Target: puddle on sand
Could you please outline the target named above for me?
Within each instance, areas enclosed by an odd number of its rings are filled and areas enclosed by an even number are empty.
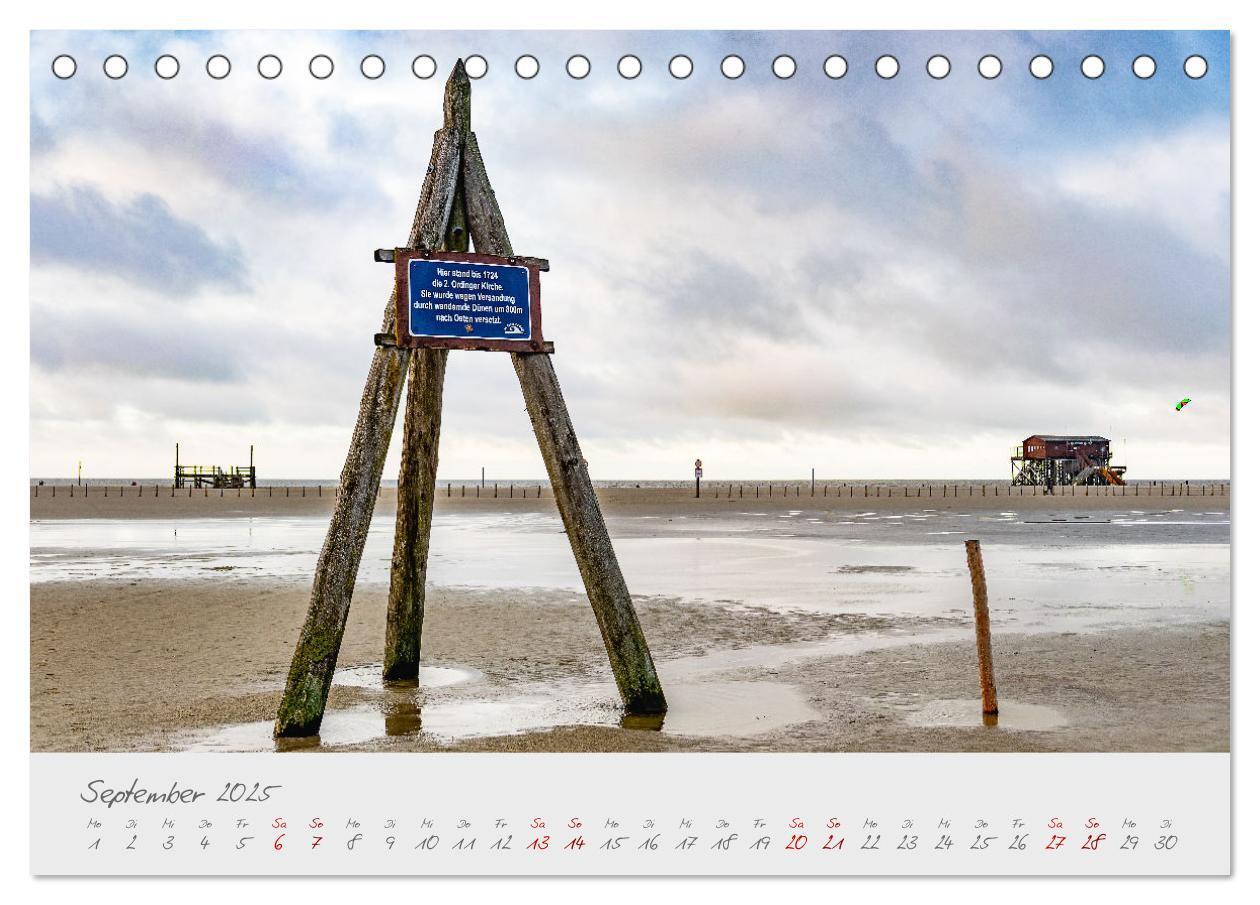
[[[516,734],[553,728],[562,725],[616,725],[621,712],[612,704],[590,706],[571,712],[548,697],[520,697],[499,701],[478,700],[452,701],[423,704],[413,689],[387,689],[382,702],[326,711],[318,736],[298,739],[273,740],[270,720],[218,727],[191,739],[183,749],[191,751],[284,751],[323,747],[354,746],[389,737],[426,736],[440,742],[451,742],[466,738]]]
[[[358,666],[337,668],[333,681],[334,686],[374,689],[394,688],[405,689],[438,689],[466,683],[478,682],[484,679],[484,674],[470,667],[420,667],[417,682],[385,683],[382,677],[382,663],[376,663]],[[273,691],[285,688],[285,676],[277,676],[258,682],[252,689],[260,691]]]
[[[995,716],[983,715],[979,701],[974,699],[959,700],[940,700],[931,702],[908,716],[907,721],[910,725],[918,727],[991,727],[1015,731],[1047,731],[1066,728],[1069,722],[1060,711],[1048,706],[1015,702],[999,702],[999,713]]]
[[[451,699],[425,703],[416,690],[392,686],[385,688],[380,702],[326,712],[319,737],[274,741],[271,721],[263,721],[218,727],[190,737],[182,747],[191,751],[280,751],[360,745],[385,737],[422,736],[443,744],[467,739],[543,731],[563,726],[606,726],[692,736],[754,736],[820,718],[793,686],[769,682],[714,682],[670,685],[670,712],[663,717],[624,717],[613,685],[579,684],[561,691],[551,687],[496,699]]]
[[[478,671],[470,668],[434,667],[419,667],[418,682],[410,687],[431,688],[443,688],[458,684],[480,680],[484,676]],[[380,688],[384,686],[382,678],[382,663],[353,667],[349,667],[336,670],[334,678],[334,685],[365,688]],[[407,687],[404,683],[398,687]]]
[[[794,686],[770,682],[717,682],[668,686],[669,711],[660,725],[661,731],[671,734],[697,736],[756,736],[820,718],[820,714],[807,703]],[[621,724],[627,728],[654,728],[650,719],[626,717]]]

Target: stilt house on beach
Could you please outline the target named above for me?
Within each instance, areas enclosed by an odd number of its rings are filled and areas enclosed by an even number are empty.
[[[1074,485],[1124,485],[1125,467],[1111,465],[1110,439],[1104,437],[1039,434],[1030,436],[1012,450],[1011,460],[1012,484],[1032,486]]]

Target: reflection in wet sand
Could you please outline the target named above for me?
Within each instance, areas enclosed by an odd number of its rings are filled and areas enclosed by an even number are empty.
[[[381,703],[328,711],[319,736],[313,738],[272,740],[270,721],[220,727],[188,739],[181,749],[195,751],[295,751],[362,744],[386,737],[425,735],[444,744],[470,738],[509,735],[564,726],[604,726],[685,736],[716,737],[752,737],[821,718],[794,686],[771,682],[708,682],[671,685],[671,709],[666,716],[627,716],[620,712],[612,685],[582,685],[576,694],[549,697],[533,693],[496,699],[449,700],[424,706],[421,692],[387,688]],[[1053,731],[1069,727],[1068,717],[1054,707],[1003,700],[999,715],[983,715],[978,699],[934,700],[907,713],[905,723],[918,728],[988,728],[1020,732]]]
[[[958,727],[983,726],[1015,731],[1049,731],[1068,727],[1068,720],[1061,712],[1052,707],[1002,700],[998,715],[984,715],[978,699],[932,701],[907,717],[907,723],[919,727]]]
[[[391,737],[418,735],[423,728],[422,709],[415,693],[392,695],[383,708],[384,722],[384,735]]]
[[[379,701],[327,712],[318,737],[272,741],[272,723],[262,721],[221,727],[194,735],[174,747],[197,751],[283,751],[361,744],[385,737],[424,735],[442,744],[472,738],[508,735],[567,726],[607,726],[688,736],[756,736],[820,717],[794,686],[770,682],[683,682],[670,685],[670,712],[665,716],[633,717],[623,714],[612,683],[578,683],[536,686],[505,694],[482,688],[476,696],[468,694],[429,700],[424,687],[382,686],[378,679]]]
[[[410,683],[390,683],[391,687],[436,689],[480,680],[484,677],[479,671],[465,667],[436,667],[426,666],[420,667],[418,680]],[[362,666],[337,669],[334,678],[334,684],[347,687],[378,688],[382,686],[382,664],[370,664]]]

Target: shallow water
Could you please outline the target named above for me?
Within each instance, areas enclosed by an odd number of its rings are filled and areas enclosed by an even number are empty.
[[[814,641],[720,650],[657,663],[671,706],[665,720],[623,720],[615,685],[584,680],[492,688],[479,672],[454,664],[426,667],[416,688],[382,688],[377,665],[337,671],[335,683],[363,689],[368,702],[327,714],[318,745],[359,745],[389,736],[421,736],[438,743],[577,725],[633,728],[679,735],[746,737],[808,722],[819,717],[795,686],[760,679],[766,670],[815,657],[855,654],[908,644],[971,638],[971,594],[962,538],[982,538],[994,632],[1098,631],[1228,620],[1230,612],[1229,521],[1222,513],[1186,513],[1176,510],[1077,514],[941,513],[927,508],[897,519],[873,513],[725,513],[719,516],[613,518],[608,522],[628,585],[635,594],[675,598],[724,607],[753,605],[784,612],[802,611],[882,619],[888,628],[837,633]],[[31,581],[63,580],[309,580],[328,524],[323,517],[180,520],[64,520],[31,522]],[[429,578],[433,585],[499,589],[531,587],[579,591],[583,588],[559,517],[535,514],[459,513],[435,517]],[[162,746],[200,750],[272,750],[271,723],[259,722],[184,734]],[[914,726],[982,726],[976,701],[932,701],[905,716]],[[388,580],[393,518],[374,519],[359,581],[379,584]],[[997,729],[1047,731],[1059,727],[1061,718],[1047,707],[1003,701]]]
[[[360,669],[362,676],[347,677],[340,670],[334,682],[369,687],[372,683],[361,678],[374,674],[380,694],[375,702],[327,712],[317,738],[273,741],[271,721],[230,725],[186,734],[180,739],[164,740],[164,748],[197,751],[259,751],[354,745],[389,737],[426,737],[438,743],[551,729],[560,726],[601,726],[663,732],[671,735],[713,737],[751,737],[814,720],[819,716],[794,686],[772,682],[672,681],[667,669],[662,669],[662,681],[669,689],[670,710],[664,717],[624,717],[613,684],[580,682],[527,686],[518,690],[469,689],[468,695],[427,700],[424,675],[419,689],[381,686],[378,665]]]
[[[940,727],[963,728],[978,726],[1014,731],[1050,731],[1068,727],[1068,720],[1060,711],[1048,706],[1009,701],[1000,701],[998,715],[983,715],[978,699],[965,700],[943,700],[933,701],[914,711],[906,718],[909,725],[920,727]]]
[[[1029,523],[1004,513],[943,515],[926,508],[909,519],[891,520],[863,512],[858,525],[803,514],[729,513],[719,518],[610,519],[619,560],[632,593],[729,605],[732,601],[775,609],[886,617],[959,618],[969,614],[971,597],[961,535],[983,539],[993,623],[998,630],[1092,630],[1227,619],[1230,608],[1228,522],[1217,512],[1191,518],[1180,511],[1091,514],[1088,519]],[[326,519],[285,517],[180,520],[56,520],[31,523],[31,580],[266,578],[309,581],[326,528]],[[433,585],[503,588],[534,587],[581,591],[582,585],[559,517],[536,514],[439,514],[433,526],[429,579]],[[363,558],[360,581],[368,584],[388,581],[393,518],[375,518]]]
[[[483,674],[476,670],[464,667],[459,668],[422,666],[419,670],[418,678],[413,687],[424,689],[438,689],[471,682],[477,682],[484,678]],[[347,687],[378,688],[382,686],[382,667],[379,663],[370,665],[338,669],[334,675],[334,684]],[[278,682],[277,687],[283,687],[283,682]]]

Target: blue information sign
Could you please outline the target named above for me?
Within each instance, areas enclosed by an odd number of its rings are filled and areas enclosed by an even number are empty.
[[[527,341],[533,339],[530,312],[530,273],[527,267],[519,266],[414,258],[408,262],[407,277],[408,327],[411,336],[418,337]]]

